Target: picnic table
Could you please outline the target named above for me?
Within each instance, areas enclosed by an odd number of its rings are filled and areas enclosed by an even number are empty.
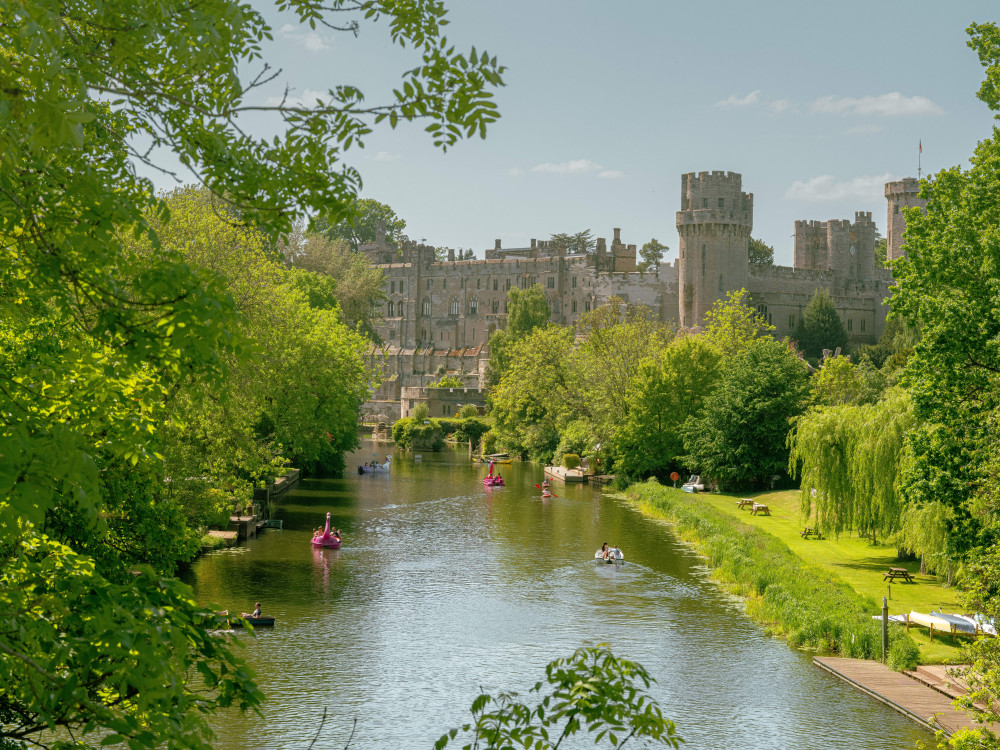
[[[769,507],[765,504],[761,504],[754,502],[751,507],[751,515],[755,515],[762,514],[770,516]]]
[[[884,574],[883,581],[887,580],[891,582],[899,578],[900,578],[908,582],[914,582],[914,579],[911,573],[904,568],[890,567],[887,573]]]
[[[747,507],[750,507],[755,504],[753,500],[748,498],[743,498],[737,502],[738,508],[743,509]]]
[[[809,539],[810,537],[814,537],[817,539],[823,539],[821,532],[817,529],[812,527],[805,527],[799,534],[805,539]]]

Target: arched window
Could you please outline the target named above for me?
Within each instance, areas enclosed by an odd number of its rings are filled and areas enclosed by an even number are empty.
[[[428,298],[424,298],[422,306],[422,314],[425,316],[431,316],[431,300]]]
[[[460,309],[460,305],[458,297],[452,297],[450,305],[450,315],[456,316],[459,315]]]
[[[496,315],[499,311],[499,300],[495,299],[492,302],[492,312]]]
[[[395,309],[394,302],[390,300],[388,303],[388,317],[394,317],[395,313],[394,311]]]
[[[478,299],[474,296],[469,302],[469,315],[473,316],[478,314]]]

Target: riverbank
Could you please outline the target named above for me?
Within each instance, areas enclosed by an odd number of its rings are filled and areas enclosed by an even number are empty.
[[[624,495],[644,514],[673,522],[681,539],[693,543],[707,559],[716,580],[746,601],[747,614],[771,633],[787,638],[791,646],[856,658],[881,659],[881,625],[870,617],[881,612],[881,597],[888,592],[881,578],[888,567],[916,568],[915,564],[897,563],[895,549],[873,546],[867,540],[844,536],[839,539],[803,539],[797,491],[757,493],[754,499],[769,506],[770,515],[749,515],[749,510],[737,508],[739,497],[727,494],[688,494],[653,482],[630,486]],[[890,628],[890,666],[907,669],[918,663],[957,663],[961,649],[943,641],[940,635],[931,644],[926,633],[911,628],[909,635],[899,626]],[[918,576],[918,583],[891,585],[890,613],[958,609],[958,592],[944,587],[934,576]]]

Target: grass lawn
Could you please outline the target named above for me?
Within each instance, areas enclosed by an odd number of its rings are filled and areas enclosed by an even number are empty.
[[[872,598],[877,604],[871,614],[880,614],[881,597],[888,596],[889,614],[905,614],[913,611],[928,613],[932,611],[962,612],[959,589],[946,587],[943,580],[935,576],[919,574],[919,561],[897,562],[895,548],[871,545],[869,540],[845,533],[839,538],[803,539],[800,533],[806,523],[799,509],[799,490],[789,490],[739,495],[706,493],[696,496],[707,504],[748,524],[761,527],[780,539],[796,554],[805,560],[828,570],[838,576],[862,596]],[[951,646],[951,636],[936,635],[931,643],[926,629],[911,627],[909,632],[920,648],[921,663],[956,663],[962,660],[960,648]],[[889,567],[903,567],[915,575],[916,583],[896,582],[890,585],[882,579]],[[750,515],[749,509],[739,509],[736,502],[742,497],[749,497],[767,505],[772,515]]]

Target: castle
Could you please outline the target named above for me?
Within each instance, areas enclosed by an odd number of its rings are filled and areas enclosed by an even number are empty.
[[[804,309],[817,289],[827,289],[847,329],[851,345],[876,341],[885,323],[892,275],[875,261],[876,227],[870,212],[856,212],[853,220],[795,221],[793,267],[750,263],[748,251],[753,222],[753,194],[743,192],[741,174],[715,171],[683,174],[681,178],[681,209],[676,215],[680,257],[654,271],[638,272],[635,245],[623,243],[616,227],[610,247],[604,237],[597,240],[594,253],[573,255],[548,242],[532,240],[529,247],[503,248],[499,239],[482,260],[456,260],[451,250],[446,261],[437,261],[433,247],[406,242],[399,249],[380,238],[360,248],[385,274],[386,315],[378,330],[385,345],[374,353],[385,375],[381,386],[363,410],[366,418],[390,422],[404,415],[419,401],[429,404],[431,416],[452,416],[462,404],[484,402],[480,386],[484,379],[490,333],[504,326],[509,289],[540,285],[548,295],[552,322],[569,326],[613,296],[650,308],[663,321],[683,327],[699,326],[714,303],[732,290],[747,288],[752,305],[775,327],[777,336],[792,335]],[[903,255],[904,206],[923,206],[917,180],[910,178],[885,185],[888,208],[887,256],[891,260]],[[459,376],[466,387],[453,389],[427,388],[445,373]]]

